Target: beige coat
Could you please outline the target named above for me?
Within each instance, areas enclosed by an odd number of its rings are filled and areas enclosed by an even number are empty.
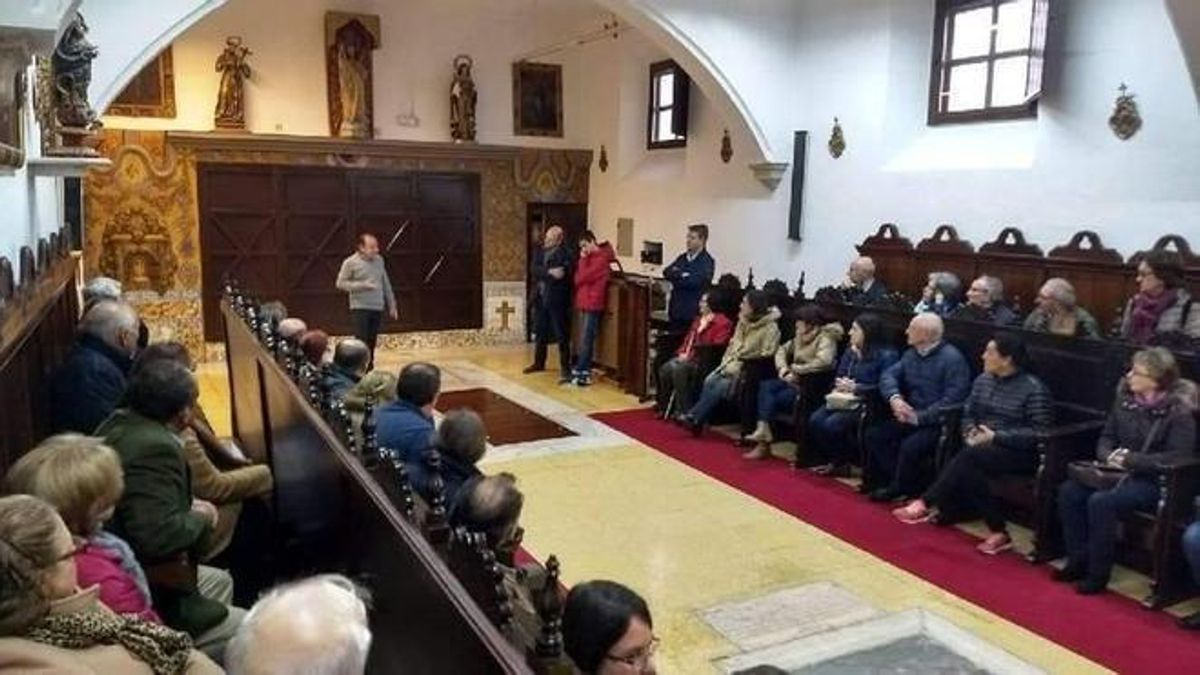
[[[123,647],[116,645],[106,645],[73,650],[56,647],[21,638],[0,638],[0,673],[17,675],[153,675],[152,669],[144,662],[137,659]],[[50,612],[57,615],[81,612],[112,612],[99,602],[99,588],[94,586],[52,604]],[[201,652],[193,650],[191,659],[185,673],[189,675],[217,675],[225,672]]]
[[[733,377],[739,374],[744,360],[763,358],[769,358],[775,353],[779,345],[780,333],[777,322],[781,315],[778,309],[772,307],[766,314],[755,320],[739,320],[720,364],[715,372],[728,377]]]
[[[804,336],[798,335],[793,339],[781,345],[775,353],[775,362],[777,371],[781,372],[785,369],[796,375],[800,375],[832,369],[836,361],[838,345],[845,331],[840,323],[832,322],[819,327]]]

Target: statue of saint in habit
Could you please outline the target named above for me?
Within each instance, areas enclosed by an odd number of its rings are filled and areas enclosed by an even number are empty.
[[[215,126],[219,128],[232,129],[245,129],[245,119],[244,82],[251,76],[251,70],[244,60],[252,52],[243,45],[241,37],[231,36],[226,39],[226,47],[216,62],[216,71],[221,73],[217,103],[215,109]]]
[[[472,59],[466,55],[458,55],[454,61],[455,76],[450,89],[450,122],[452,139],[457,142],[474,141],[476,136],[476,109],[477,95],[475,85],[471,75]]]

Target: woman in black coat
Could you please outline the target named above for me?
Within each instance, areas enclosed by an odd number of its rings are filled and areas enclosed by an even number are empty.
[[[1159,498],[1156,474],[1160,467],[1193,454],[1196,443],[1196,385],[1180,378],[1177,362],[1169,351],[1156,346],[1134,354],[1131,368],[1119,386],[1117,397],[1099,440],[1097,450],[1098,463],[1118,472],[1119,480],[1112,487],[1088,483],[1076,478],[1068,479],[1059,489],[1058,505],[1068,557],[1066,566],[1052,575],[1056,581],[1075,582],[1080,594],[1096,594],[1106,589],[1112,567],[1117,524],[1121,518],[1133,512],[1154,510]]]

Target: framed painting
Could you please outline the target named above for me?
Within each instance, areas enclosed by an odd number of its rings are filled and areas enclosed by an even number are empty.
[[[513,88],[514,134],[520,136],[563,137],[562,87],[562,66],[558,64],[523,62],[513,63]]]
[[[168,46],[132,79],[108,107],[106,114],[123,116],[165,118],[174,118],[176,114],[172,48]]]
[[[0,166],[12,169],[19,168],[24,164],[25,156],[22,123],[22,118],[27,86],[24,68],[18,68],[10,81],[0,83]]]

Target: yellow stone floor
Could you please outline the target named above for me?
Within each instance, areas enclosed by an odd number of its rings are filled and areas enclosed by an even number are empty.
[[[686,674],[717,672],[711,661],[738,653],[736,648],[702,621],[698,612],[718,604],[754,598],[781,589],[819,581],[834,582],[886,612],[920,607],[936,613],[1049,673],[1108,672],[1095,663],[717,481],[639,443],[622,446],[489,464],[489,469],[515,473],[526,496],[523,524],[526,531],[525,547],[542,560],[551,553],[558,555],[567,585],[594,578],[613,578],[635,588],[648,600],[662,644],[657,660],[659,672]],[[392,368],[415,358],[466,360],[587,413],[635,407],[636,400],[603,382],[586,389],[557,386],[554,372],[525,376],[520,373],[530,355],[523,346],[379,354],[380,367]],[[228,397],[224,364],[205,364],[200,368],[202,401],[216,425],[228,428]]]

